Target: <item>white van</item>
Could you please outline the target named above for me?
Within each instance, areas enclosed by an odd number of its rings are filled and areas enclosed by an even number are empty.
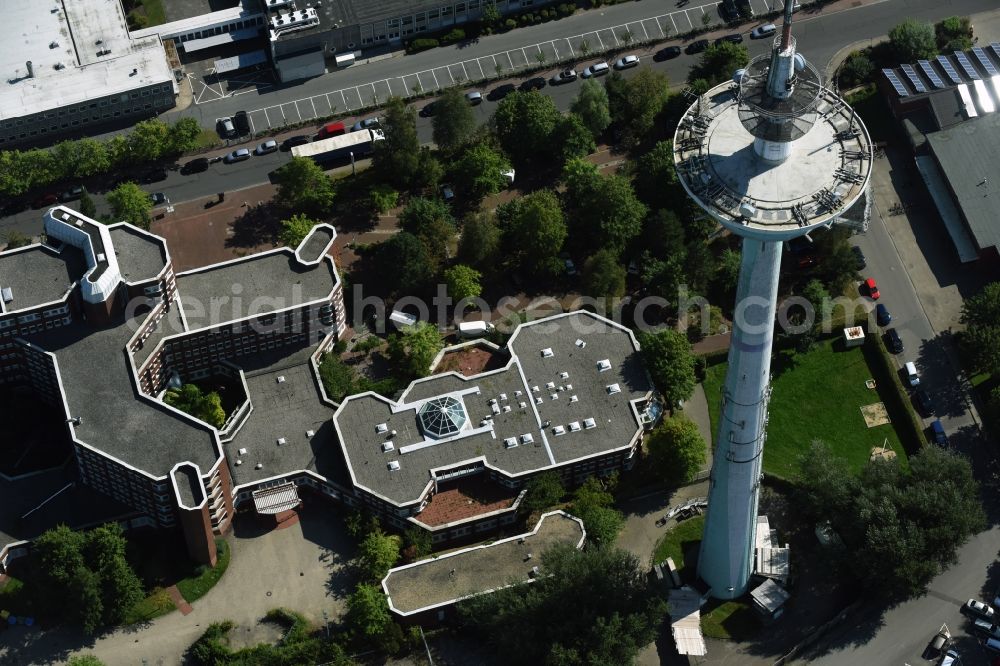
[[[912,388],[920,385],[920,378],[915,365],[913,362],[906,362],[904,365],[904,370],[909,384]]]
[[[389,321],[396,325],[397,329],[407,326],[414,326],[418,321],[417,317],[398,310],[393,310],[389,316]]]
[[[461,322],[458,327],[458,332],[461,337],[469,338],[482,337],[494,329],[492,323],[482,321]]]

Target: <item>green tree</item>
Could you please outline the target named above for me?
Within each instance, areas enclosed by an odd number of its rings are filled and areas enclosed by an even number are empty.
[[[381,123],[384,139],[375,143],[374,150],[374,166],[379,182],[388,183],[401,190],[409,190],[421,181],[420,172],[426,159],[421,157],[420,143],[416,131],[416,112],[407,106],[401,98],[391,97],[385,106]]]
[[[687,260],[687,251],[684,227],[678,216],[674,212],[667,210],[659,210],[645,220],[641,237],[644,249],[640,256],[639,266],[641,279],[653,293],[673,303],[677,300],[679,285],[685,281],[684,267]]]
[[[110,158],[106,146],[103,142],[88,137],[80,140],[60,142],[53,147],[53,153],[57,162],[62,165],[64,178],[83,178],[106,172],[111,167]]]
[[[403,231],[413,234],[424,244],[435,274],[448,258],[449,246],[455,234],[455,222],[448,206],[443,200],[436,198],[414,197],[407,205],[399,216],[399,222]]]
[[[320,380],[329,399],[339,403],[347,396],[357,393],[357,375],[354,369],[345,363],[336,355],[328,353],[323,355],[319,368]]]
[[[519,166],[533,161],[544,162],[551,158],[549,151],[554,148],[552,139],[555,129],[562,117],[552,98],[542,95],[536,91],[525,92],[515,91],[499,102],[492,118],[492,124],[503,149],[513,160]]]
[[[993,282],[986,285],[981,291],[965,300],[962,309],[961,321],[966,327],[960,338],[960,346],[971,368],[976,372],[983,372],[1000,377],[1000,282]]]
[[[566,493],[565,489],[558,474],[548,470],[533,477],[526,483],[526,492],[519,509],[527,513],[532,513],[550,508],[559,502]]]
[[[720,256],[716,266],[716,271],[713,281],[713,286],[720,295],[720,300],[730,301],[733,299],[728,297],[734,295],[738,281],[739,273],[741,265],[741,254],[737,251],[726,248]]]
[[[939,447],[925,447],[909,458],[909,470],[902,468],[898,461],[876,461],[863,467],[859,475],[851,472],[843,458],[837,457],[822,442],[814,442],[802,459],[802,474],[811,481],[799,487],[795,496],[796,505],[810,520],[830,522],[846,546],[843,564],[859,581],[859,588],[877,599],[897,601],[923,592],[931,579],[956,560],[956,549],[985,526],[985,517],[979,496],[979,489],[966,458]]]
[[[628,80],[615,71],[606,79],[605,86],[608,95],[611,117],[621,130],[622,140],[625,145],[633,145],[648,135],[653,128],[655,120],[664,108],[669,95],[669,88],[667,79],[663,74],[644,67]]]
[[[607,546],[613,544],[624,523],[624,517],[621,512],[613,508],[614,498],[597,477],[591,476],[574,492],[571,512],[583,520],[589,540],[597,546]]]
[[[400,551],[400,541],[398,536],[384,534],[379,528],[370,532],[360,543],[358,554],[360,570],[364,578],[374,581],[379,581],[384,578],[390,568],[398,562]]]
[[[666,611],[663,595],[647,584],[646,573],[634,555],[616,548],[589,548],[577,551],[571,544],[560,544],[542,553],[540,567],[544,574],[529,585],[515,585],[459,602],[459,612],[469,629],[492,649],[501,663],[569,665],[598,664],[632,664],[641,649],[652,641],[661,630]]]
[[[722,42],[712,45],[702,53],[700,60],[690,71],[688,77],[688,82],[703,79],[713,86],[731,79],[735,71],[746,66],[749,61],[748,51],[745,45],[728,42]]]
[[[655,144],[653,148],[641,156],[635,163],[634,176],[634,185],[637,197],[652,209],[680,209],[686,195],[678,182],[674,166],[672,141],[662,141]]]
[[[406,326],[390,337],[387,351],[390,361],[400,376],[407,379],[425,377],[430,371],[430,367],[433,360],[443,347],[443,342],[440,334],[436,327],[426,322],[419,322],[413,326]]]
[[[130,609],[144,597],[144,590],[141,582],[128,563],[126,557],[126,541],[121,527],[116,523],[110,523],[98,527],[86,533],[85,557],[90,567],[100,582],[100,592],[102,612],[102,624],[107,625],[117,624],[124,621]]]
[[[472,201],[478,201],[486,196],[494,194],[505,188],[507,184],[506,172],[510,171],[511,167],[509,160],[499,151],[484,143],[476,143],[465,150],[455,163],[453,169],[453,180],[457,188]]]
[[[852,87],[868,81],[875,70],[875,66],[868,54],[863,51],[854,51],[846,59],[840,69],[840,75],[841,85],[845,87]]]
[[[443,275],[447,288],[448,295],[456,302],[469,298],[478,297],[483,290],[480,281],[482,276],[480,272],[468,266],[459,264],[447,269]]]
[[[373,209],[379,214],[386,214],[398,205],[399,192],[387,185],[382,184],[378,184],[372,187],[370,194]]]
[[[279,233],[279,241],[285,246],[295,249],[318,223],[318,222],[301,214],[294,214],[290,218],[281,221],[281,229]]]
[[[629,242],[639,234],[648,209],[636,197],[629,180],[619,175],[601,176],[593,164],[580,159],[573,159],[568,162],[564,170],[564,179],[566,183],[566,201],[570,218],[573,222],[572,237],[578,248],[586,252],[592,252],[602,248],[609,250],[618,256]]]
[[[328,214],[334,202],[335,192],[332,181],[319,165],[309,158],[301,157],[292,157],[288,162],[274,172],[274,181],[277,187],[275,201],[297,213],[321,216]]]
[[[889,32],[890,45],[898,61],[904,63],[911,63],[921,59],[933,58],[938,53],[933,26],[929,23],[910,18],[892,28]]]
[[[194,117],[186,117],[180,119],[169,127],[165,150],[165,154],[178,155],[194,150],[198,146],[198,142],[202,132],[201,124]]]
[[[830,291],[836,293],[842,293],[847,284],[858,278],[857,267],[857,259],[849,242],[852,230],[840,225],[836,225],[829,230],[814,234],[814,248],[819,260],[811,274],[823,281]]]
[[[433,543],[431,534],[428,530],[415,526],[411,526],[404,531],[403,538],[404,546],[402,551],[404,558],[410,561],[425,557],[431,554],[433,550]]]
[[[498,218],[505,222],[503,233],[503,242],[516,270],[522,271],[529,277],[544,278],[558,274],[563,268],[558,256],[568,233],[563,213],[555,194],[549,190],[539,190],[498,207]]]
[[[495,2],[488,2],[484,2],[482,13],[482,20],[484,24],[495,30],[499,27],[502,16]]]
[[[434,114],[432,121],[433,131],[433,140],[438,147],[446,152],[452,151],[464,144],[470,138],[476,127],[476,122],[471,108],[462,91],[457,86],[445,90],[435,103]]]
[[[169,388],[164,395],[164,402],[173,407],[207,423],[216,428],[221,428],[225,422],[226,415],[221,405],[221,399],[218,393],[214,392],[204,393],[196,384],[184,384],[179,388]]]
[[[616,254],[611,249],[603,249],[589,257],[584,263],[582,273],[582,285],[586,295],[608,299],[616,299],[624,295],[626,284],[626,272]],[[610,309],[611,302],[607,302]]]
[[[97,209],[92,197],[84,187],[79,200],[78,208],[80,213],[85,216],[92,219],[96,219],[97,213]]]
[[[150,226],[150,218],[149,213],[152,208],[152,202],[148,194],[133,182],[126,182],[118,186],[107,195],[107,201],[112,211],[112,218],[114,222],[124,221],[142,229],[148,230]]]
[[[696,424],[681,413],[665,420],[651,433],[647,443],[651,466],[657,475],[669,484],[678,485],[691,481],[704,466],[707,459],[707,445]]]
[[[579,116],[572,113],[563,117],[557,125],[553,138],[558,149],[559,160],[564,163],[571,159],[582,158],[592,153],[597,149],[592,132],[586,126]]]
[[[391,293],[412,294],[417,292],[427,284],[436,274],[436,263],[431,259],[423,242],[413,234],[403,231],[376,245],[373,255],[374,272]]]
[[[936,44],[941,51],[963,51],[972,48],[973,44],[972,38],[973,30],[969,17],[951,16],[940,21],[934,25]]]
[[[472,215],[464,222],[458,248],[458,259],[463,263],[476,268],[483,272],[489,272],[495,268],[495,264],[498,259],[501,234],[496,222],[495,217],[492,213],[485,212]]]
[[[583,83],[577,96],[570,107],[572,113],[577,114],[596,140],[610,124],[611,120],[607,91],[595,79],[588,79]]]
[[[6,244],[6,250],[11,250],[30,245],[33,239],[17,229],[12,229],[2,234]]]
[[[129,148],[129,155],[134,163],[139,164],[155,161],[167,153],[170,147],[170,134],[168,126],[162,121],[154,119],[137,122],[127,136]]]
[[[654,333],[645,333],[640,336],[642,356],[655,384],[670,408],[690,398],[696,385],[695,368],[695,360],[690,343],[684,335],[674,329],[664,329]]]
[[[357,586],[354,592],[347,600],[347,612],[345,618],[346,625],[360,636],[370,639],[379,637],[392,622],[387,599],[379,586],[363,583]]]

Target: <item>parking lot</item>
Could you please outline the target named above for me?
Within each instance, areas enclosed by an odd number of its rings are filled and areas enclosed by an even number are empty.
[[[343,113],[382,104],[391,96],[406,98],[477,80],[504,78],[530,68],[552,64],[569,59],[584,59],[613,49],[626,48],[631,44],[666,39],[705,25],[703,15],[708,17],[709,24],[720,24],[716,2],[689,7],[683,7],[671,12],[577,35],[524,46],[429,69],[374,81],[257,109],[249,112],[255,132],[339,113]],[[775,0],[749,0],[755,12],[760,15],[770,11]],[[201,99],[211,102],[212,94],[223,95],[222,88],[203,94]]]

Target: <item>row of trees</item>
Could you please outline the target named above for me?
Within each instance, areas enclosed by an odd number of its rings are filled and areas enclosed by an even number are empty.
[[[987,284],[978,294],[967,299],[963,305],[961,322],[967,327],[960,335],[960,347],[967,364],[974,374],[984,374],[990,377],[984,385],[988,392],[984,397],[985,407],[984,414],[987,424],[994,433],[1000,433],[1000,281]]]
[[[60,142],[50,149],[0,151],[0,194],[13,197],[22,195],[36,188],[67,180],[77,180],[114,171],[142,165],[161,159],[180,155],[197,147],[202,128],[195,118],[184,118],[171,125],[155,119],[138,122],[129,133],[115,136],[105,141],[89,138]]]

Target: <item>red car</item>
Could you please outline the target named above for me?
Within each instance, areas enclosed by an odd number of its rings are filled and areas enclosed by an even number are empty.
[[[874,278],[868,278],[865,282],[865,286],[867,290],[870,297],[874,300],[878,300],[880,297],[880,293]]]

